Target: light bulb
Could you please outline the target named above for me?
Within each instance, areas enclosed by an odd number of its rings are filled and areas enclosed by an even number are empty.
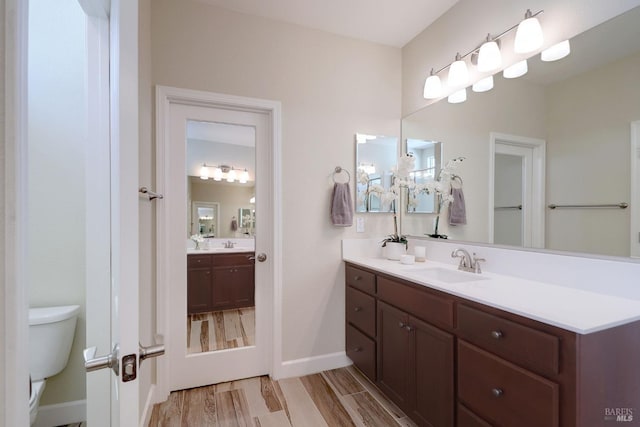
[[[527,73],[528,69],[527,60],[522,60],[507,68],[503,72],[503,76],[508,79],[512,78],[516,78],[521,76]]]
[[[475,92],[485,92],[490,90],[493,88],[494,84],[493,76],[489,76],[473,84],[472,89]]]
[[[203,180],[207,180],[209,177],[209,171],[207,166],[205,165],[203,165],[200,170],[200,178]]]
[[[525,18],[518,26],[516,33],[514,44],[514,49],[515,53],[527,53],[532,52],[541,47],[544,41],[542,30],[539,22],[537,18],[533,17],[531,11],[527,10]]]
[[[468,82],[469,78],[467,66],[465,61],[460,58],[459,52],[456,56],[456,60],[450,65],[447,84],[452,88],[456,88],[461,86],[465,86]]]
[[[235,181],[236,177],[236,173],[234,169],[231,169],[227,174],[227,182],[233,183]]]
[[[466,87],[455,92],[448,96],[448,102],[453,104],[465,102],[467,98],[466,91]]]
[[[556,44],[541,52],[541,60],[546,62],[555,61],[563,58],[570,54],[570,45],[569,40],[565,40]]]
[[[249,178],[249,174],[247,170],[246,169],[240,173],[239,182],[240,183],[247,183],[247,182]]]
[[[442,84],[439,76],[435,75],[432,69],[429,77],[426,79],[423,92],[423,97],[426,99],[434,99],[438,98],[442,96]]]
[[[478,60],[477,65],[478,71],[483,72],[488,72],[493,71],[501,67],[502,63],[501,53],[497,42],[490,40],[490,35],[488,35],[487,40],[480,48],[478,55]]]
[[[221,181],[223,176],[223,173],[221,169],[222,168],[216,167],[213,174],[213,179],[216,181]]]

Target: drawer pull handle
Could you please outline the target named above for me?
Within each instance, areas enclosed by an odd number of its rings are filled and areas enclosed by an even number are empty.
[[[496,339],[501,339],[503,337],[503,333],[501,331],[497,330],[491,332],[491,336]]]
[[[358,275],[357,275],[355,276],[354,277],[354,281],[358,281],[362,280],[362,277]]]
[[[406,327],[407,325],[402,322],[399,322],[399,328],[401,328],[401,329]]]
[[[362,308],[357,306],[357,307],[354,308],[355,313],[356,312],[358,312],[362,311]]]
[[[406,325],[405,329],[409,332],[411,332],[415,329],[412,326],[408,325]]]
[[[362,347],[356,347],[354,350],[354,352],[362,352]]]
[[[493,396],[497,397],[501,397],[504,393],[502,389],[498,388],[493,388],[492,391]]]

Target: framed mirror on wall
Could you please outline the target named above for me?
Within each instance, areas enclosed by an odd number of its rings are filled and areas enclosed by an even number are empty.
[[[360,213],[390,212],[394,209],[390,200],[385,194],[389,189],[392,183],[393,169],[397,165],[398,153],[398,137],[378,136],[356,133],[356,203],[355,212]]]
[[[451,226],[441,223],[441,230],[452,239],[469,242],[490,243],[495,240],[505,245],[600,255],[627,257],[640,232],[631,215],[631,200],[639,198],[632,177],[638,176],[638,162],[629,162],[633,158],[631,124],[640,119],[640,86],[637,81],[640,58],[640,6],[570,39],[571,55],[554,62],[543,62],[538,54],[528,59],[528,73],[516,79],[505,79],[500,72],[494,75],[494,89],[479,94],[468,90],[469,98],[462,104],[450,104],[446,98],[402,118],[402,138],[444,141],[442,152],[444,159],[462,156],[467,158],[458,173],[464,177],[467,225]],[[525,187],[525,167],[510,183],[496,182],[504,165],[499,153],[491,154],[491,134],[511,135],[520,140],[537,140],[545,142],[543,175],[531,183],[542,182],[542,188],[530,197],[512,200],[499,192],[515,186]],[[522,225],[527,223],[526,209],[537,195],[541,195],[539,226],[541,238],[526,239],[526,225],[513,226],[519,236],[508,236],[506,230],[496,239],[493,222],[504,216],[521,217]],[[433,214],[408,214],[404,211],[401,221],[403,234],[424,237],[432,227]],[[539,164],[534,154],[533,169]]]
[[[425,184],[436,179],[439,175],[442,168],[442,143],[437,141],[415,139],[407,138],[405,144],[405,153],[412,155],[415,159],[415,167],[414,171],[410,173],[410,179],[416,184]],[[408,214],[415,213],[434,213],[436,210],[436,203],[435,194],[419,193],[407,191],[407,196],[406,211]]]

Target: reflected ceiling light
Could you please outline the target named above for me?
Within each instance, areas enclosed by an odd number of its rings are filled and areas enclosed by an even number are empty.
[[[221,168],[219,167],[217,167],[214,169],[213,178],[215,181],[221,181],[223,177],[223,173]]]
[[[453,104],[465,102],[467,98],[466,89],[466,87],[455,92],[448,96],[448,102]]]
[[[227,176],[227,182],[232,183],[236,180],[236,173],[234,169],[232,167],[231,170],[228,171]]]
[[[423,97],[426,99],[436,99],[442,97],[442,84],[439,76],[435,74],[433,69],[431,69],[429,77],[426,79],[423,92]]]
[[[209,171],[207,166],[205,165],[203,165],[200,170],[200,177],[201,179],[206,180],[209,178]]]
[[[464,86],[468,83],[469,77],[467,66],[465,61],[461,57],[459,53],[457,53],[454,62],[450,66],[449,70],[447,83],[449,87],[454,88]]]
[[[527,60],[523,60],[518,62],[507,68],[503,72],[503,76],[508,79],[517,78],[527,73],[528,69]]]
[[[243,183],[241,184],[247,183],[247,182],[249,178],[249,174],[246,168],[241,172],[239,176],[239,183]]]
[[[255,196],[252,196],[249,201],[250,203],[255,204]]]
[[[527,9],[524,20],[520,22],[517,28],[514,45],[514,51],[517,53],[530,53],[541,47],[544,41],[542,29],[538,20],[532,13],[530,9]]]
[[[372,162],[371,164],[360,163],[359,168],[362,171],[367,174],[372,174],[376,172],[375,166]]]
[[[546,49],[541,52],[541,60],[546,62],[555,61],[563,58],[570,54],[570,45],[569,40],[565,40]]]
[[[370,140],[375,140],[377,136],[371,135],[356,133],[356,142],[359,144],[363,144]]]
[[[497,40],[491,40],[490,34],[487,34],[486,41],[480,48],[477,60],[477,67],[479,72],[488,72],[496,70],[502,66],[502,59],[499,45]]]
[[[489,76],[477,82],[472,85],[472,90],[475,92],[485,92],[490,90],[493,88],[494,84],[493,76]]]

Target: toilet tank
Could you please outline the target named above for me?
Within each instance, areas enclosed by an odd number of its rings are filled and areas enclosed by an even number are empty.
[[[34,381],[48,378],[61,372],[67,364],[74,337],[77,318],[80,311],[80,306],[76,305],[65,306],[29,308],[29,348],[30,360],[29,364],[30,374]]]

